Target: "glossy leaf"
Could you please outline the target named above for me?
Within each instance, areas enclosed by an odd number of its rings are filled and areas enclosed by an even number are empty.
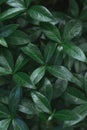
[[[9,98],[9,102],[8,100],[9,106],[9,108],[11,112],[11,115],[14,116],[18,107],[21,96],[21,88],[19,87],[14,87],[10,93]]]
[[[32,89],[35,89],[35,87],[33,83],[30,79],[30,78],[26,73],[22,72],[19,72],[13,75],[13,79],[17,85],[21,86]]]
[[[9,50],[5,49],[0,50],[0,65],[1,67],[0,67],[2,71],[2,73],[4,73],[4,70],[7,70],[7,72],[10,72],[11,73],[13,69],[13,66],[14,66],[13,57],[11,53]],[[3,67],[3,68],[2,68]]]
[[[83,51],[78,47],[75,45],[66,43],[61,45],[63,45],[63,47],[64,51],[70,56],[80,61],[86,62],[86,57]]]
[[[71,72],[66,68],[62,66],[48,66],[47,69],[49,73],[57,78],[63,79],[66,80],[71,81],[73,76]]]
[[[3,37],[0,37],[0,45],[5,46],[3,47],[8,47],[7,43]]]
[[[63,94],[66,90],[68,85],[68,82],[65,80],[57,79],[54,85],[53,91],[53,95],[54,99],[59,97],[63,95]]]
[[[82,121],[87,115],[87,104],[85,104],[83,105],[78,106],[72,110],[74,111],[74,112],[78,114],[79,118],[75,120],[67,121],[66,120],[64,124],[66,125],[64,126],[72,126]]]
[[[41,66],[43,67],[40,67],[33,71],[33,72],[30,77],[33,83],[34,81],[34,84],[36,84],[42,79],[45,74],[45,66]]]
[[[78,114],[77,114],[74,112],[70,110],[64,109],[66,110],[61,110],[57,112],[55,112],[54,117],[55,118],[59,120],[65,121],[66,120],[75,120],[79,118]]]
[[[15,72],[19,70],[23,67],[25,66],[23,65],[26,65],[29,60],[25,55],[21,54],[20,54],[17,59],[15,65],[14,73]]]
[[[7,37],[13,33],[18,27],[18,24],[8,24],[10,25],[5,25],[0,28],[0,37]]]
[[[37,62],[41,64],[45,63],[43,62],[43,58],[41,53],[39,49],[36,45],[30,43],[26,46],[21,48],[21,49],[24,53],[25,54],[30,57]]]
[[[39,5],[35,5],[31,7],[28,12],[30,16],[34,19],[39,21],[48,22],[53,20],[53,16],[52,15],[48,10],[48,9],[43,6]]]
[[[0,14],[0,20],[2,21],[13,18],[14,17],[18,15],[23,12],[24,12],[25,9],[23,8],[11,8],[7,10]]]
[[[8,44],[15,45],[24,45],[30,42],[29,38],[27,34],[21,31],[18,30],[16,31],[13,33],[11,33],[13,34],[9,36],[7,40]]]
[[[76,105],[82,104],[86,104],[87,102],[86,98],[83,92],[82,92],[78,89],[73,87],[69,87],[65,93],[64,96],[63,96],[65,101],[68,102],[70,103],[68,104],[78,104]]]
[[[56,26],[49,23],[41,23],[41,26],[45,35],[50,39],[56,42],[61,43],[61,36],[59,31],[57,27]]]
[[[7,0],[7,4],[13,7],[18,8],[24,8],[24,2],[20,0]]]
[[[51,108],[49,103],[46,97],[40,93],[38,92],[31,92],[31,95],[33,100],[38,108],[41,109],[42,112],[50,113],[51,112]]]
[[[0,76],[3,76],[12,74],[13,73],[9,70],[5,68],[1,67],[0,68]]]
[[[81,33],[82,29],[82,25],[81,21],[71,20],[65,25],[64,32],[64,36],[63,36],[65,40],[69,39],[68,40],[73,38],[77,36]]]
[[[28,99],[23,99],[25,100],[22,100],[21,104],[19,106],[19,111],[26,114],[31,115],[35,115],[36,113],[36,111],[34,103],[32,102]]]
[[[9,124],[10,126],[11,119],[3,119],[5,120],[1,120],[0,123],[0,130],[8,130]]]
[[[51,101],[53,96],[53,87],[49,79],[45,78],[43,85],[41,91],[42,89],[42,91],[49,101]]]
[[[13,130],[29,130],[28,126],[27,126],[23,120],[16,118],[18,119],[14,119],[12,122],[13,126]]]

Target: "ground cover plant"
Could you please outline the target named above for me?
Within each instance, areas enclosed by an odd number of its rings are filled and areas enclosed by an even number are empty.
[[[0,0],[0,130],[87,130],[87,0],[66,0],[61,2],[61,0],[50,1],[30,0]],[[59,5],[57,9],[57,4]]]

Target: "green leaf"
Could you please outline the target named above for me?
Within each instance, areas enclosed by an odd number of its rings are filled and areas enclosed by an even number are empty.
[[[32,27],[34,28],[29,28],[28,32],[30,41],[33,42],[37,40],[40,36],[42,31],[41,30],[41,29],[37,27]]]
[[[31,92],[31,95],[33,100],[38,108],[43,112],[50,113],[51,111],[51,107],[46,97],[45,96],[38,92]]]
[[[46,64],[48,61],[49,63],[49,61],[53,55],[57,47],[57,44],[55,43],[48,43],[45,47],[44,56]]]
[[[87,60],[85,55],[83,51],[78,47],[76,45],[65,43],[66,44],[62,44],[64,51],[70,56],[80,61],[85,62],[87,61],[85,60]]]
[[[20,0],[7,0],[7,4],[13,7],[18,8],[24,8],[24,2]]]
[[[0,104],[0,118],[7,118],[11,115],[10,114],[6,106],[1,103]]]
[[[8,101],[10,112],[11,110],[11,114],[13,117],[16,113],[16,111],[18,107],[21,96],[21,88],[19,87],[14,87],[10,93],[9,97],[9,101]]]
[[[79,117],[79,118],[75,120],[70,120],[72,121],[69,120],[64,122],[64,125],[67,126],[72,126],[78,123],[84,119],[87,115],[87,104],[82,105],[78,106],[77,107],[73,109],[73,112],[77,113]]]
[[[13,73],[9,70],[5,68],[1,67],[0,68],[0,76],[3,76],[12,74]]]
[[[41,53],[39,49],[36,45],[30,43],[26,46],[21,48],[21,49],[24,53],[25,54],[30,57],[37,62],[41,64],[45,63],[43,62],[43,58]]]
[[[14,17],[25,11],[25,9],[23,8],[11,8],[7,10],[0,14],[0,20],[2,21],[13,18]]]
[[[30,42],[29,37],[27,34],[21,31],[18,30],[16,31],[10,35],[7,39],[8,44],[15,45],[24,45]]]
[[[78,89],[73,87],[71,87],[69,86],[67,90],[63,96],[65,101],[66,102],[70,104],[76,104],[77,105],[82,104],[86,104],[87,102],[87,100],[84,93]]]
[[[22,72],[19,72],[13,75],[13,79],[18,86],[21,86],[32,89],[35,89],[35,87],[33,83],[30,79],[30,78],[26,73]]]
[[[53,16],[52,15],[48,10],[48,9],[43,6],[39,5],[35,5],[31,7],[28,12],[30,16],[34,19],[39,21],[48,22],[53,20]]]
[[[8,130],[9,124],[10,126],[11,119],[3,119],[5,120],[1,120],[0,123],[0,130]]]
[[[53,96],[53,87],[49,79],[45,78],[43,85],[41,91],[42,89],[43,94],[46,96],[49,101],[51,101]]]
[[[18,27],[18,24],[8,24],[10,25],[5,25],[1,27],[0,28],[0,37],[7,37],[13,33]]]
[[[12,73],[14,65],[13,58],[13,57],[10,51],[6,49],[1,49],[0,52],[0,67],[1,65],[0,69],[1,69],[3,73],[6,68],[7,71],[8,72]],[[2,69],[2,67],[3,67],[3,68]]]
[[[13,130],[29,130],[28,126],[27,126],[23,120],[16,118],[18,119],[14,119],[12,122],[13,128]]]
[[[48,66],[47,69],[48,72],[57,78],[66,80],[71,81],[73,76],[71,72],[66,68],[63,66]]]
[[[64,35],[63,33],[64,40],[69,40],[77,36],[81,33],[82,29],[82,25],[81,21],[73,20],[71,20],[67,23],[66,24],[64,30]]]
[[[30,78],[32,81],[32,83],[33,81],[35,85],[36,84],[42,79],[45,74],[45,66],[42,66],[40,67],[33,71],[33,72],[30,77]]]
[[[69,0],[69,10],[72,15],[72,16],[77,17],[79,14],[79,7],[76,1],[77,0]]]
[[[56,112],[55,111],[54,118],[55,118],[59,120],[65,121],[68,120],[77,120],[79,118],[78,113],[77,115],[74,111],[65,109],[66,110],[60,110]]]
[[[3,37],[0,37],[0,45],[5,46],[3,47],[8,47],[7,43]]]
[[[20,54],[17,59],[15,65],[14,73],[15,72],[16,72],[22,68],[23,66],[24,68],[24,66],[29,60],[25,55],[21,54]]]
[[[32,102],[28,99],[23,99],[20,105],[19,106],[19,111],[26,114],[31,115],[35,115],[36,113],[36,111],[34,103]]]
[[[68,82],[65,80],[57,79],[54,85],[53,91],[53,95],[54,99],[59,97],[63,95],[63,94],[67,88]]]
[[[56,42],[61,43],[61,36],[59,31],[57,27],[56,26],[49,23],[42,23],[40,24],[42,28],[45,35],[50,39]]]

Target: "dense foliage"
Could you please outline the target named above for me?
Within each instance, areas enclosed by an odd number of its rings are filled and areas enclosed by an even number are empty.
[[[83,130],[87,129],[87,91],[87,40],[87,0],[80,0],[79,2],[75,0],[69,0],[66,8],[57,10],[56,2],[57,0],[54,1],[54,8],[49,6],[45,7],[45,3],[38,0],[0,0],[0,130],[77,130],[75,129]]]

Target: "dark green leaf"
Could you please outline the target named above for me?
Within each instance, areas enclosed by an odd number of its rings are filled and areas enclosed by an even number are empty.
[[[33,100],[38,108],[41,109],[42,112],[50,113],[51,112],[51,108],[49,103],[46,97],[40,93],[38,92],[31,92],[31,95]]]
[[[21,96],[21,88],[19,87],[14,87],[10,93],[9,98],[9,108],[11,112],[12,116],[14,116],[18,107]]]
[[[6,118],[10,117],[10,114],[6,106],[0,103],[0,118]]]
[[[21,31],[18,30],[16,31],[10,35],[7,39],[8,44],[15,45],[22,45],[26,44],[30,42],[29,37],[27,34]]]
[[[19,119],[14,119],[12,122],[13,126],[13,130],[29,130],[28,126],[27,126],[23,120]]]
[[[56,49],[57,45],[56,43],[48,43],[45,48],[44,56],[46,64],[49,60],[50,60],[54,53]]]
[[[63,35],[64,39],[65,40],[69,40],[77,36],[81,33],[82,29],[82,25],[81,21],[71,20],[65,25],[64,32],[64,37]]]
[[[48,66],[47,69],[49,73],[58,78],[66,80],[71,81],[73,76],[71,72],[66,68],[62,66]]]
[[[18,27],[18,25],[16,24],[8,24],[10,25],[5,25],[0,28],[0,37],[7,37],[13,33]]]
[[[41,53],[39,49],[36,45],[30,43],[26,46],[21,48],[21,49],[25,54],[33,59],[37,62],[41,64],[45,63],[43,62],[43,58]]]
[[[35,5],[31,7],[28,12],[30,16],[34,19],[39,21],[48,22],[53,20],[53,16],[52,15],[48,10],[48,9],[43,6],[39,5]]]
[[[53,97],[56,98],[60,97],[65,91],[67,88],[68,82],[65,80],[57,79],[54,86],[53,91]]]
[[[59,120],[65,121],[68,120],[77,120],[79,118],[78,113],[77,115],[74,111],[65,109],[66,110],[62,110],[55,112],[54,117],[55,118]]]
[[[9,70],[5,68],[1,67],[0,68],[0,76],[2,76],[11,74],[13,73]]]
[[[33,83],[30,79],[30,78],[27,74],[22,72],[19,72],[13,75],[13,79],[18,86],[21,86],[26,87],[31,89],[35,89],[35,87]]]
[[[6,71],[7,69],[7,73],[10,72],[11,74],[14,66],[13,57],[10,51],[6,49],[1,49],[0,52],[0,63],[1,67],[0,68],[2,71],[3,74],[5,69]],[[2,67],[3,67],[3,68],[2,69]]]
[[[5,46],[3,47],[8,47],[7,43],[3,37],[0,37],[0,45]]]
[[[23,99],[20,105],[19,106],[19,111],[26,114],[31,115],[37,114],[36,113],[36,111],[34,103],[32,102],[28,99]]]
[[[21,69],[29,60],[25,55],[21,54],[20,54],[17,59],[15,65],[15,67],[14,72],[15,72]]]
[[[7,10],[0,14],[0,21],[4,21],[5,20],[10,19],[18,15],[23,12],[24,12],[25,9],[23,8],[11,8]]]
[[[45,66],[42,66],[40,67],[33,71],[33,72],[30,77],[33,83],[34,81],[34,84],[37,84],[43,77],[45,73]]]
[[[63,47],[64,51],[70,56],[80,61],[86,62],[86,60],[87,62],[86,57],[83,51],[78,47],[75,45],[66,43],[61,45],[63,45]]]
[[[41,26],[45,35],[50,39],[56,42],[61,43],[61,36],[59,31],[57,27],[56,26],[49,23],[41,23]]]
[[[33,0],[24,0],[25,2],[26,7],[28,7],[32,1]]]
[[[74,112],[78,114],[79,118],[75,120],[70,120],[72,121],[68,120],[70,121],[65,121],[65,126],[71,126],[76,124],[83,120],[87,115],[87,104],[82,105],[78,106],[77,107],[73,109],[73,113]]]
[[[76,88],[72,87],[69,86],[63,97],[64,97],[64,100],[68,103],[69,101],[69,104],[78,104],[76,105],[82,104],[86,104],[87,102],[86,98],[83,92]]]
[[[8,130],[9,124],[10,126],[11,119],[3,119],[5,120],[1,120],[0,123],[0,130]]]
[[[42,89],[42,91],[49,101],[51,101],[51,100],[53,96],[53,87],[49,79],[45,78],[43,85],[41,91]]]

